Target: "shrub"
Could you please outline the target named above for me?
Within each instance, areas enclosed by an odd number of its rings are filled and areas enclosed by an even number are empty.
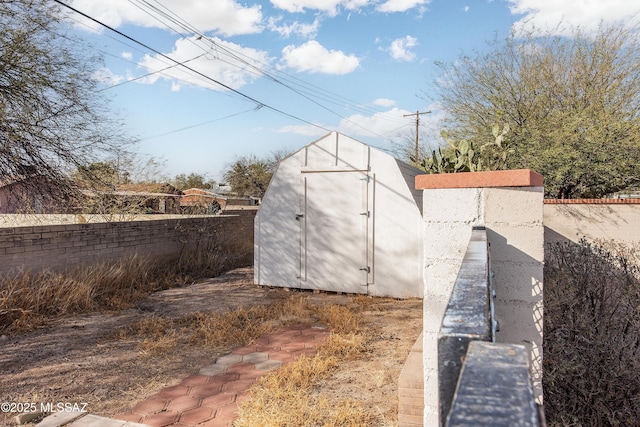
[[[619,426],[637,425],[637,417],[640,412],[640,288],[638,267],[619,252],[611,252],[602,245],[581,241],[580,244],[568,243],[547,243],[545,272],[544,375],[545,410],[548,423],[552,426]]]

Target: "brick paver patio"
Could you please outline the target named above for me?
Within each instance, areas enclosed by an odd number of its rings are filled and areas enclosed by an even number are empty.
[[[201,368],[199,372],[161,390],[156,394],[136,404],[130,413],[122,414],[109,419],[92,415],[79,414],[75,420],[63,419],[53,415],[46,418],[40,423],[44,427],[59,427],[65,425],[72,427],[129,427],[140,426],[163,427],[167,426],[182,427],[216,427],[229,426],[238,415],[238,405],[248,398],[248,389],[259,376],[293,361],[302,355],[311,356],[316,353],[318,345],[322,343],[329,333],[326,328],[311,326],[293,326],[284,328],[259,338],[251,345],[234,349],[230,354],[220,357],[212,364]]]

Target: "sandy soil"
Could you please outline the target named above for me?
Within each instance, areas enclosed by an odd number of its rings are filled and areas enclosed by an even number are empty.
[[[229,348],[203,348],[199,346],[180,346],[160,355],[141,352],[137,341],[118,338],[118,331],[127,325],[153,315],[180,317],[196,311],[221,311],[273,302],[291,295],[286,289],[257,287],[253,283],[252,268],[239,268],[216,278],[201,280],[191,286],[163,291],[151,295],[129,310],[69,317],[57,321],[37,331],[13,336],[0,336],[0,403],[13,401],[15,410],[22,404],[85,404],[90,413],[109,417],[126,411],[143,398],[198,371],[200,367],[213,363],[218,356],[230,352]],[[374,334],[371,351],[364,359],[351,362],[337,371],[319,387],[319,393],[358,399],[379,416],[376,426],[392,426],[397,424],[397,381],[405,359],[421,329],[422,302],[418,300],[385,300],[366,313],[365,318]],[[307,297],[318,303],[344,303],[351,297],[327,293],[316,294],[307,292]],[[4,411],[0,413],[0,426],[15,426],[15,414]]]

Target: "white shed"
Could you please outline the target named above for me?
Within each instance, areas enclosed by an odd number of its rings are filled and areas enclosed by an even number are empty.
[[[422,172],[381,151],[339,133],[333,132],[308,145],[281,161],[272,179],[255,219],[254,282],[260,285],[364,294],[402,298],[423,296],[422,193],[415,190],[414,177]]]

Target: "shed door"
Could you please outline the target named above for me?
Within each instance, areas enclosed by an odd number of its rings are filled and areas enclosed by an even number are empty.
[[[364,171],[340,171],[338,172],[311,172],[302,174],[303,190],[301,201],[304,218],[301,222],[300,245],[301,250],[300,277],[302,288],[321,289],[330,291],[354,293],[367,293],[369,280],[372,276],[370,230],[373,212],[369,211],[369,178]]]

